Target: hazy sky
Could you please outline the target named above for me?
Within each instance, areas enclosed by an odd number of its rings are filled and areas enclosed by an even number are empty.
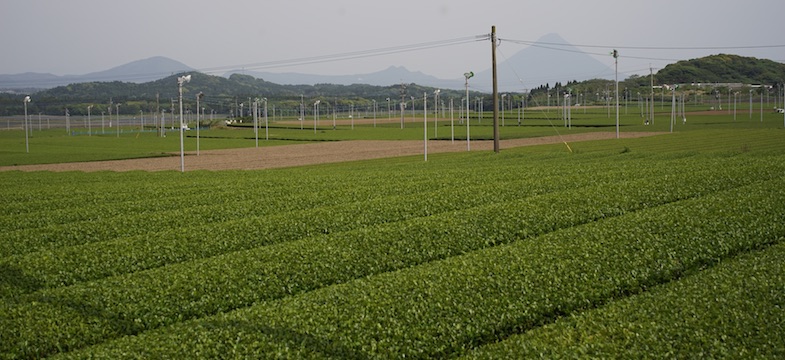
[[[394,65],[442,78],[460,78],[466,70],[480,71],[490,68],[490,41],[461,41],[456,45],[441,46],[452,41],[490,33],[493,24],[500,39],[499,62],[511,56],[546,34],[555,33],[611,66],[614,60],[608,54],[614,47],[620,50],[619,67],[620,79],[632,73],[648,73],[649,63],[656,69],[678,60],[720,53],[729,53],[785,61],[785,0],[665,0],[649,1],[627,0],[542,0],[538,1],[476,0],[410,0],[388,1],[364,0],[230,0],[220,1],[142,0],[126,1],[104,0],[4,0],[0,5],[0,74],[38,72],[62,75],[101,71],[133,61],[156,56],[168,57],[205,72],[219,75],[230,69],[244,67],[255,70],[339,75],[375,72]],[[291,65],[293,61],[313,57],[313,64]],[[327,61],[329,55],[350,54],[335,61]],[[418,44],[426,44],[423,50],[409,51]]]

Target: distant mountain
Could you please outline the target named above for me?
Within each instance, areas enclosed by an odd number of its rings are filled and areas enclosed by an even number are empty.
[[[38,73],[28,72],[26,73],[8,75],[0,75],[0,90],[6,91],[10,90],[29,89],[45,89],[63,85],[72,82],[73,76],[59,76],[48,73]]]
[[[377,86],[389,86],[404,83],[415,83],[419,85],[460,89],[463,85],[462,81],[440,79],[420,72],[413,72],[403,67],[391,66],[384,70],[372,73],[365,74],[343,75],[320,75],[297,73],[292,72],[286,73],[259,72],[249,71],[235,70],[225,73],[223,77],[228,77],[234,74],[242,74],[247,75],[270,82],[285,85],[306,85],[327,84],[344,85],[363,84]]]
[[[614,70],[610,66],[613,58],[609,55],[607,64],[601,62],[569,43],[557,34],[551,33],[540,38],[536,42],[505,59],[500,54],[503,50],[510,49],[513,45],[502,42],[497,53],[497,73],[499,90],[504,92],[509,91],[515,91],[519,92],[526,88],[530,89],[547,83],[552,86],[556,82],[564,83],[575,80],[580,81],[598,78],[603,79],[614,79]],[[489,69],[475,74],[475,79],[469,81],[479,90],[489,93],[492,89],[492,70]]]
[[[557,34],[548,34],[530,46],[517,52],[507,60],[497,55],[499,87],[500,91],[520,91],[524,88],[531,88],[548,83],[589,80],[597,78],[612,79],[614,75],[613,69],[572,45]],[[223,75],[227,77],[232,74],[240,73],[274,83],[298,85],[333,84],[343,85],[360,84],[387,86],[403,83],[411,83],[438,88],[459,90],[464,88],[464,78],[450,79],[441,79],[419,72],[412,72],[403,67],[392,66],[384,70],[368,74],[331,76],[296,73],[277,73],[234,70]],[[470,80],[470,86],[478,91],[487,92],[492,91],[492,69],[476,72],[474,80]]]
[[[596,78],[613,78],[613,72],[611,68],[566,42],[563,38],[556,34],[549,34],[507,59],[497,55],[499,86],[500,91],[520,91],[525,88],[531,88],[548,83],[578,81]],[[0,91],[26,89],[46,89],[75,83],[120,81],[124,82],[141,83],[158,80],[173,74],[196,70],[180,62],[164,57],[159,56],[132,62],[103,71],[80,75],[57,76],[52,74],[32,73],[9,75],[0,75]],[[390,86],[402,83],[457,90],[464,88],[464,81],[462,77],[454,79],[441,79],[419,72],[410,71],[403,67],[391,66],[384,70],[372,73],[347,75],[320,75],[297,73],[279,73],[236,70],[225,73],[223,77],[227,78],[234,74],[248,75],[268,82],[285,85],[305,85],[328,84],[342,85],[363,84],[377,86]],[[479,91],[488,92],[492,90],[491,68],[476,73],[476,77],[470,81],[472,88]],[[502,44],[503,49],[508,48]]]
[[[136,61],[112,68],[104,71],[91,73],[80,77],[86,81],[122,81],[127,82],[140,83],[158,80],[171,75],[188,71],[194,71],[195,69],[175,60],[166,57],[158,56]]]
[[[170,75],[186,71],[193,71],[193,69],[177,61],[164,57],[159,56],[132,62],[103,71],[80,75],[68,75],[60,76],[47,73],[28,73],[9,75],[0,75],[0,90],[31,89],[46,89],[76,83],[118,81],[140,83],[157,80]]]

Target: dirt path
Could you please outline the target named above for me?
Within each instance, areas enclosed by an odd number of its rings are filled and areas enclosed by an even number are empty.
[[[423,154],[424,146],[423,141],[387,141],[362,140],[303,144],[268,147],[201,151],[199,156],[191,152],[185,154],[185,170],[246,170],[275,168],[393,157]],[[87,172],[104,171],[151,171],[180,170],[180,156],[105,161],[13,166],[1,166],[0,171],[18,170],[23,171],[83,171]],[[506,140],[500,142],[501,149],[534,145],[607,139],[615,138],[615,132],[596,132],[568,135]],[[467,150],[466,141],[428,141],[428,153],[458,152]],[[493,150],[492,141],[471,141],[471,151]],[[619,134],[624,138],[631,138],[658,135],[652,132],[628,132]]]

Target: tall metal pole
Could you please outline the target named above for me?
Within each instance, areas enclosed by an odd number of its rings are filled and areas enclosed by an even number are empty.
[[[567,120],[568,128],[572,129],[571,128],[571,90],[568,89],[568,93],[565,96],[565,101],[567,113],[566,120]]]
[[[731,88],[729,84],[728,89],[728,114],[732,113],[731,112],[730,105],[731,98],[730,100],[731,92]]]
[[[182,80],[179,85],[179,101],[180,123],[180,144],[181,166],[181,172],[184,172],[184,141],[183,116],[182,93]],[[119,126],[119,120],[118,123]]]
[[[650,83],[651,91],[650,96],[651,100],[650,107],[650,120],[651,125],[654,125],[654,117],[655,119],[654,110],[654,98],[653,77],[653,69],[650,65]]]
[[[259,99],[257,98],[256,97],[252,103],[251,102],[253,114],[253,125],[255,140],[255,147],[258,148],[258,105]]]
[[[494,24],[491,30],[492,54],[492,68],[493,90],[493,125],[494,147],[494,152],[498,154],[500,150],[499,137],[499,125],[498,121],[499,115],[498,103],[499,99],[498,92],[497,71],[496,54],[497,39],[496,38],[496,28]]]
[[[24,103],[24,116],[25,138],[26,152],[29,153],[29,143],[28,126],[29,122],[28,118],[28,114],[27,105],[31,100],[30,96],[26,96],[23,101]]]
[[[734,121],[738,120],[737,119],[737,98],[738,92],[734,92],[733,96],[734,100],[733,113],[734,117]]]
[[[160,94],[156,92],[156,117],[160,112],[161,114],[160,103]],[[158,135],[162,137],[163,137],[163,130],[164,132],[163,126],[163,122],[162,120],[160,131]],[[157,121],[154,117],[153,122],[154,122],[154,126],[157,126]],[[103,112],[102,114],[102,134],[103,132]]]
[[[451,97],[450,102],[450,108],[451,128],[451,143],[455,144],[454,143],[454,117],[453,104],[453,100]]]
[[[181,172],[184,172],[184,139],[183,113],[182,92],[182,87],[183,83],[190,81],[190,75],[186,75],[178,78],[179,99],[180,115],[180,146],[181,168]],[[119,118],[118,120],[118,130],[119,128]]]
[[[318,133],[317,132],[317,127],[319,112],[319,108],[320,100],[317,100],[314,104],[314,134]]]
[[[197,109],[196,107],[197,113],[197,156],[199,156],[200,150],[200,125],[201,123],[199,110],[200,108],[200,101],[203,97],[204,96],[203,92],[199,92],[197,95]]]
[[[411,111],[412,121],[416,120],[415,119],[415,98],[414,96],[410,96],[411,102],[412,102]]]
[[[504,127],[505,125],[505,113],[504,115],[505,109],[505,97],[507,96],[506,92],[505,94],[501,94],[501,117],[502,121],[501,122],[501,126]]]
[[[88,113],[88,134],[90,137],[92,133],[91,126],[91,109],[93,106],[94,105],[90,105],[87,107]]]
[[[120,103],[118,103],[115,105],[116,111],[116,134],[119,139],[120,130],[120,127],[119,110]]]
[[[263,113],[265,124],[265,129],[266,133],[265,140],[268,141],[269,139],[269,132],[268,111],[268,102],[267,98],[263,98],[264,104]],[[272,109],[275,111],[275,108]]]
[[[401,87],[401,95],[400,108],[400,112],[401,118],[400,116],[401,129],[405,128],[404,127],[404,115],[406,104],[405,100],[406,90],[406,86],[402,82]]]
[[[437,89],[434,93],[434,138],[438,137],[438,127],[437,129],[438,123],[438,98],[440,90]]]
[[[467,147],[467,151],[470,151],[470,120],[469,113],[470,103],[468,87],[468,79],[474,76],[474,72],[468,71],[470,72],[464,73],[465,78],[466,106],[465,119],[466,117],[466,133]]]
[[[425,100],[423,101],[424,107],[424,123],[423,121],[424,127],[424,161],[427,161],[428,149],[427,144],[428,146],[427,127],[428,129],[427,116],[427,92],[424,92],[423,99]]]
[[[671,89],[672,91],[672,107],[671,116],[670,131],[672,134],[673,130],[673,127],[675,122],[676,114],[675,92],[676,87],[675,86]]]
[[[619,103],[618,80],[618,56],[619,56],[618,52],[615,48],[612,53],[614,58],[615,64],[615,85],[616,107],[616,137],[618,140],[620,136],[619,131]]]
[[[400,109],[400,115],[401,115],[400,119],[401,129],[405,128],[404,127],[404,118],[406,105],[405,98],[406,97],[402,96],[402,99],[399,105]]]

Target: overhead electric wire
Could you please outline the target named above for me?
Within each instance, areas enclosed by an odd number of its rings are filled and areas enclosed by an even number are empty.
[[[311,56],[299,58],[285,59],[254,63],[195,69],[184,69],[176,73],[192,71],[211,74],[234,70],[251,70],[266,69],[324,63],[372,57],[439,48],[489,40],[490,34],[483,34],[456,38],[379,48],[324,55]],[[127,74],[121,78],[110,75],[100,75],[92,77],[90,81],[123,81],[144,80],[170,74],[157,72],[155,73],[141,73]],[[36,84],[45,85],[58,84],[63,81],[61,78],[39,80]]]
[[[545,118],[559,138],[565,145],[571,154],[573,152],[571,148],[558,129],[554,124],[549,115],[548,112],[543,111],[536,98],[533,98],[535,105],[540,108],[540,112],[543,113]],[[512,71],[520,84],[524,85],[523,80],[516,70],[512,66],[508,66]],[[504,63],[509,64],[508,58],[501,51],[497,46],[497,52],[501,54],[501,56],[505,59]]]
[[[505,40],[515,43],[523,45],[528,45],[534,47],[542,48],[551,50],[583,54],[595,55],[600,56],[605,56],[609,54],[604,53],[588,52],[580,50],[574,50],[570,49],[558,48],[542,45],[540,44],[549,44],[547,43],[535,43],[522,42],[514,40]],[[628,55],[624,58],[629,58],[646,60],[665,61],[679,61],[682,59],[655,58],[648,57],[630,56]],[[554,46],[558,45],[563,46],[569,46],[576,47],[580,45],[560,44],[550,43],[550,45]],[[590,47],[600,48],[600,46],[592,46]],[[623,49],[623,47],[615,47],[617,49]],[[610,49],[614,47],[604,47]]]
[[[234,70],[238,69],[251,70],[313,64],[379,56],[444,47],[482,41],[489,39],[489,34],[478,35],[451,39],[397,46],[333,54],[281,60],[276,60],[264,62],[210,68],[196,69],[201,72],[214,72],[224,70]]]
[[[752,45],[730,46],[669,46],[665,47],[651,46],[629,46],[607,45],[598,45],[576,44],[545,42],[508,39],[503,40],[525,45],[536,45],[567,46],[591,48],[611,48],[620,49],[643,50],[725,50],[748,49],[775,48],[785,48],[785,45]]]
[[[654,50],[658,51],[665,50],[728,50],[751,49],[785,48],[785,45],[753,45],[731,46],[705,46],[683,47],[669,46],[671,47],[643,46],[623,46],[601,45],[574,44],[532,41],[509,39],[499,39],[501,40],[523,45],[538,47],[552,50],[579,53],[583,53],[593,55],[604,56],[608,54],[598,53],[559,48],[558,47],[600,48],[609,49],[646,50]],[[644,60],[677,62],[684,59],[660,58],[624,55],[625,58]]]

